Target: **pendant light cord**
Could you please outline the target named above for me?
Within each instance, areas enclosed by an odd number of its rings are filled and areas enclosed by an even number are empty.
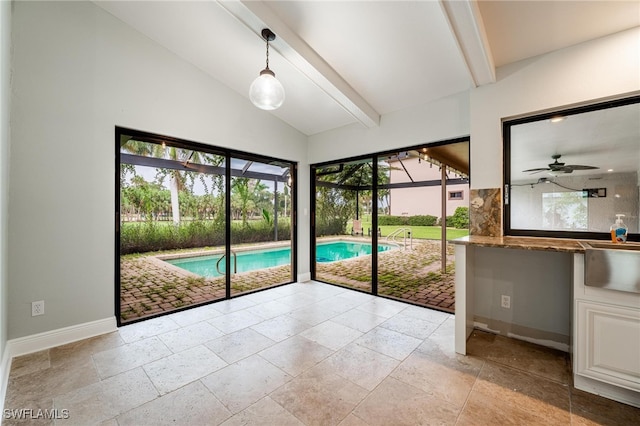
[[[269,41],[267,37],[266,42],[266,68],[268,71],[269,67]]]

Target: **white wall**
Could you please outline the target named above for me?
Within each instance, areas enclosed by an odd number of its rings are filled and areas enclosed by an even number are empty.
[[[10,100],[11,44],[11,1],[0,1],[0,135],[0,407],[4,398],[4,390],[5,378],[9,371],[5,371],[4,357],[7,340],[8,298],[8,249],[8,240],[7,236],[8,226],[9,161],[10,129]]]
[[[476,189],[502,187],[503,144],[501,130],[501,119],[574,104],[587,103],[640,90],[640,27],[617,34],[503,67],[497,70],[497,83],[474,89],[471,93],[471,160],[471,188]],[[486,256],[476,259],[476,270],[485,269],[489,271],[509,265],[518,265],[518,278],[510,281],[513,292],[521,292],[534,287],[541,297],[531,300],[531,304],[537,311],[528,306],[513,308],[510,320],[513,324],[545,330],[546,324],[553,323],[568,330],[567,312],[572,306],[567,288],[570,284],[566,273],[550,274],[543,280],[539,279],[539,271],[552,271],[559,268],[557,261],[563,256],[539,256],[538,262],[530,262],[533,253],[523,250],[499,251],[485,251]],[[476,300],[476,312],[493,316],[489,319],[499,320],[499,301],[496,297],[496,286],[502,285],[498,277],[480,281],[475,288]],[[546,313],[546,318],[540,318],[538,311]]]
[[[429,103],[382,116],[379,127],[368,129],[359,124],[348,125],[341,128],[314,135],[309,138],[309,163],[316,163],[383,151],[398,148],[403,148],[424,143],[435,142],[469,135],[469,95],[467,91]]]
[[[9,338],[15,338],[114,316],[114,239],[115,143],[114,126],[119,125],[200,142],[298,161],[301,170],[302,208],[308,187],[306,137],[266,112],[257,109],[246,99],[206,75],[89,2],[15,2],[13,21],[14,62],[9,203]],[[308,258],[309,232],[308,221],[299,220],[300,260]],[[35,300],[45,300],[45,316],[30,317],[30,303]],[[301,262],[300,272],[308,271],[308,262]]]
[[[540,251],[518,250],[498,248],[478,247],[475,252],[474,289],[476,319],[481,318],[480,323],[489,318],[489,328],[505,333],[513,333],[521,336],[545,340],[556,340],[557,343],[568,344],[570,334],[572,274],[571,263],[572,254]],[[501,308],[501,295],[511,296],[511,309]],[[527,336],[523,330],[527,330],[531,335]]]

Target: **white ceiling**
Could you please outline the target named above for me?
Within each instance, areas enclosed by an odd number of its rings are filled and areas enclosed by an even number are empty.
[[[381,115],[423,103],[492,82],[497,66],[541,54],[640,25],[640,1],[436,1],[232,1],[95,1],[99,6],[247,98],[249,85],[264,67],[265,45],[259,34],[267,26],[278,35],[272,46],[269,65],[285,88],[286,100],[280,109],[270,112],[305,134],[310,135],[358,122],[367,127],[377,127]]]

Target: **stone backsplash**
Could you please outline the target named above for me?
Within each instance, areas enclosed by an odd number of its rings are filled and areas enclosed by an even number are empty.
[[[469,211],[470,231],[470,235],[487,236],[502,236],[502,201],[500,188],[491,188],[487,189],[470,189],[470,206]]]

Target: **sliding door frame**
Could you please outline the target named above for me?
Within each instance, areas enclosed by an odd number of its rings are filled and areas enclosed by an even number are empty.
[[[371,293],[367,292],[361,289],[353,288],[349,289],[362,292],[376,296],[388,298],[387,296],[378,294],[378,245],[379,241],[378,236],[378,194],[379,186],[378,182],[379,174],[378,162],[383,158],[403,152],[425,148],[435,147],[463,142],[471,142],[470,136],[461,137],[406,147],[369,154],[344,158],[312,164],[310,166],[310,191],[311,197],[310,204],[311,212],[310,235],[310,261],[311,279],[333,285],[341,286],[338,284],[323,281],[317,279],[316,256],[316,203],[317,187],[316,183],[317,177],[316,171],[324,167],[335,165],[345,164],[350,162],[366,160],[372,161],[373,174],[372,179],[372,241],[371,239],[372,248]],[[421,186],[411,183],[405,184],[393,184],[394,188],[408,187],[417,187]],[[409,301],[405,303],[413,303]]]
[[[258,154],[251,153],[163,135],[116,126],[115,131],[115,230],[114,243],[115,251],[114,272],[115,286],[114,298],[115,313],[118,327],[197,307],[254,293],[276,287],[293,283],[297,281],[297,247],[298,243],[297,234],[297,188],[298,178],[297,173],[298,167],[297,162]],[[198,303],[168,311],[131,320],[123,323],[121,317],[121,264],[120,260],[121,226],[121,195],[121,177],[120,173],[121,161],[121,140],[124,135],[146,142],[206,153],[225,157],[224,167],[225,185],[225,258],[226,271],[225,298]],[[290,167],[291,185],[291,280],[287,282],[245,292],[235,295],[231,295],[231,184],[232,174],[231,161],[233,157],[244,159],[250,158],[255,161],[264,162],[286,163]]]

